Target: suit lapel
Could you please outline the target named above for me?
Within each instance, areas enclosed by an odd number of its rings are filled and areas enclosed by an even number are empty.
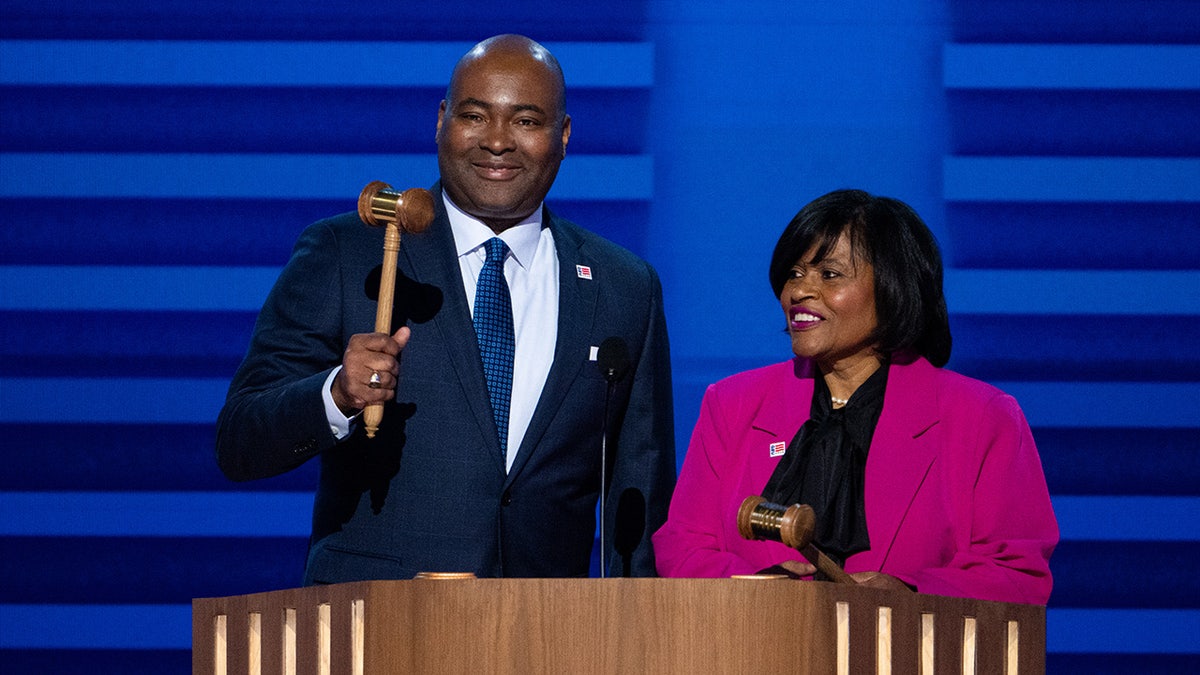
[[[528,428],[509,472],[509,483],[518,475],[539,443],[566,399],[570,388],[588,357],[587,340],[593,322],[599,286],[604,283],[604,270],[592,269],[596,279],[581,279],[577,273],[577,265],[594,266],[594,262],[587,258],[582,239],[572,227],[557,218],[546,208],[544,212],[544,220],[552,230],[559,266],[559,290],[557,332],[554,359]]]
[[[406,259],[416,281],[436,286],[443,294],[443,304],[432,320],[450,363],[459,381],[469,408],[489,446],[489,455],[496,459],[500,471],[504,470],[494,419],[492,415],[477,341],[464,288],[453,235],[447,218],[439,184],[432,189],[434,196],[435,218],[430,228],[420,235],[403,235],[401,253]]]
[[[813,381],[813,367],[810,361],[797,358],[792,360],[788,369],[777,371],[781,374],[761,383],[768,391],[750,422],[751,428],[764,434],[764,443],[752,449],[744,487],[760,495],[780,462],[782,455],[773,457],[768,443],[782,443],[787,447],[809,415],[814,388]]]
[[[768,383],[774,391],[766,397],[750,424],[753,428],[789,442],[804,421],[808,418],[813,394],[813,368],[811,362],[804,359],[792,359],[792,367],[783,381]]]
[[[871,558],[878,561],[872,565],[876,569],[885,562],[901,524],[936,458],[937,446],[931,431],[939,421],[935,369],[922,358],[910,363],[893,363],[889,373],[884,405],[873,439],[868,457],[866,474],[867,494],[874,496],[866,505],[871,544]]]

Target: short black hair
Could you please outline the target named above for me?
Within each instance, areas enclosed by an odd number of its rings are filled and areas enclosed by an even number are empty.
[[[793,266],[811,249],[815,252],[810,264],[823,259],[832,251],[842,233],[846,232],[855,259],[869,261],[874,271],[877,326],[875,336],[881,353],[888,357],[898,352],[913,351],[940,368],[950,359],[951,337],[943,287],[943,265],[935,236],[911,207],[897,199],[875,196],[860,190],[837,190],[817,198],[802,208],[786,227],[775,247],[769,267],[769,279],[776,298],[780,297]]]

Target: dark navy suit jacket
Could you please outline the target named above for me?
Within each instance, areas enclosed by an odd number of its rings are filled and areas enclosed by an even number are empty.
[[[321,465],[305,584],[407,578],[421,571],[469,571],[481,576],[540,577],[587,576],[595,533],[595,510],[600,491],[600,452],[607,384],[590,353],[607,338],[620,337],[627,345],[632,365],[627,375],[615,385],[611,406],[615,439],[609,444],[608,556],[619,497],[629,488],[639,490],[647,505],[644,534],[633,556],[633,575],[655,574],[650,536],[664,521],[675,478],[672,399],[668,346],[659,279],[651,266],[626,250],[546,211],[543,223],[552,229],[560,265],[558,334],[553,364],[529,427],[509,472],[505,472],[451,230],[435,185],[435,221],[423,234],[403,234],[398,266],[392,331],[407,323],[413,334],[401,357],[397,399],[387,404],[377,438],[368,441],[361,427],[340,443],[331,435],[320,390],[353,333],[373,332],[384,229],[364,226],[353,212],[318,222],[306,228],[260,313],[247,355],[234,378],[218,422],[217,459],[224,473],[237,481],[272,476],[318,457]],[[591,279],[578,272],[577,264],[589,268]]]

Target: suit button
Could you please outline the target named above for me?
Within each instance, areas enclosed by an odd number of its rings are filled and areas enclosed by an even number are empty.
[[[505,491],[500,500],[501,505],[506,507],[510,505],[512,501],[511,495],[509,491]]]

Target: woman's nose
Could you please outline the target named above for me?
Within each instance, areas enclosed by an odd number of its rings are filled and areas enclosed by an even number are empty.
[[[787,286],[787,291],[790,298],[795,301],[815,296],[815,285],[811,279],[811,275],[805,274],[796,277],[790,280]]]

